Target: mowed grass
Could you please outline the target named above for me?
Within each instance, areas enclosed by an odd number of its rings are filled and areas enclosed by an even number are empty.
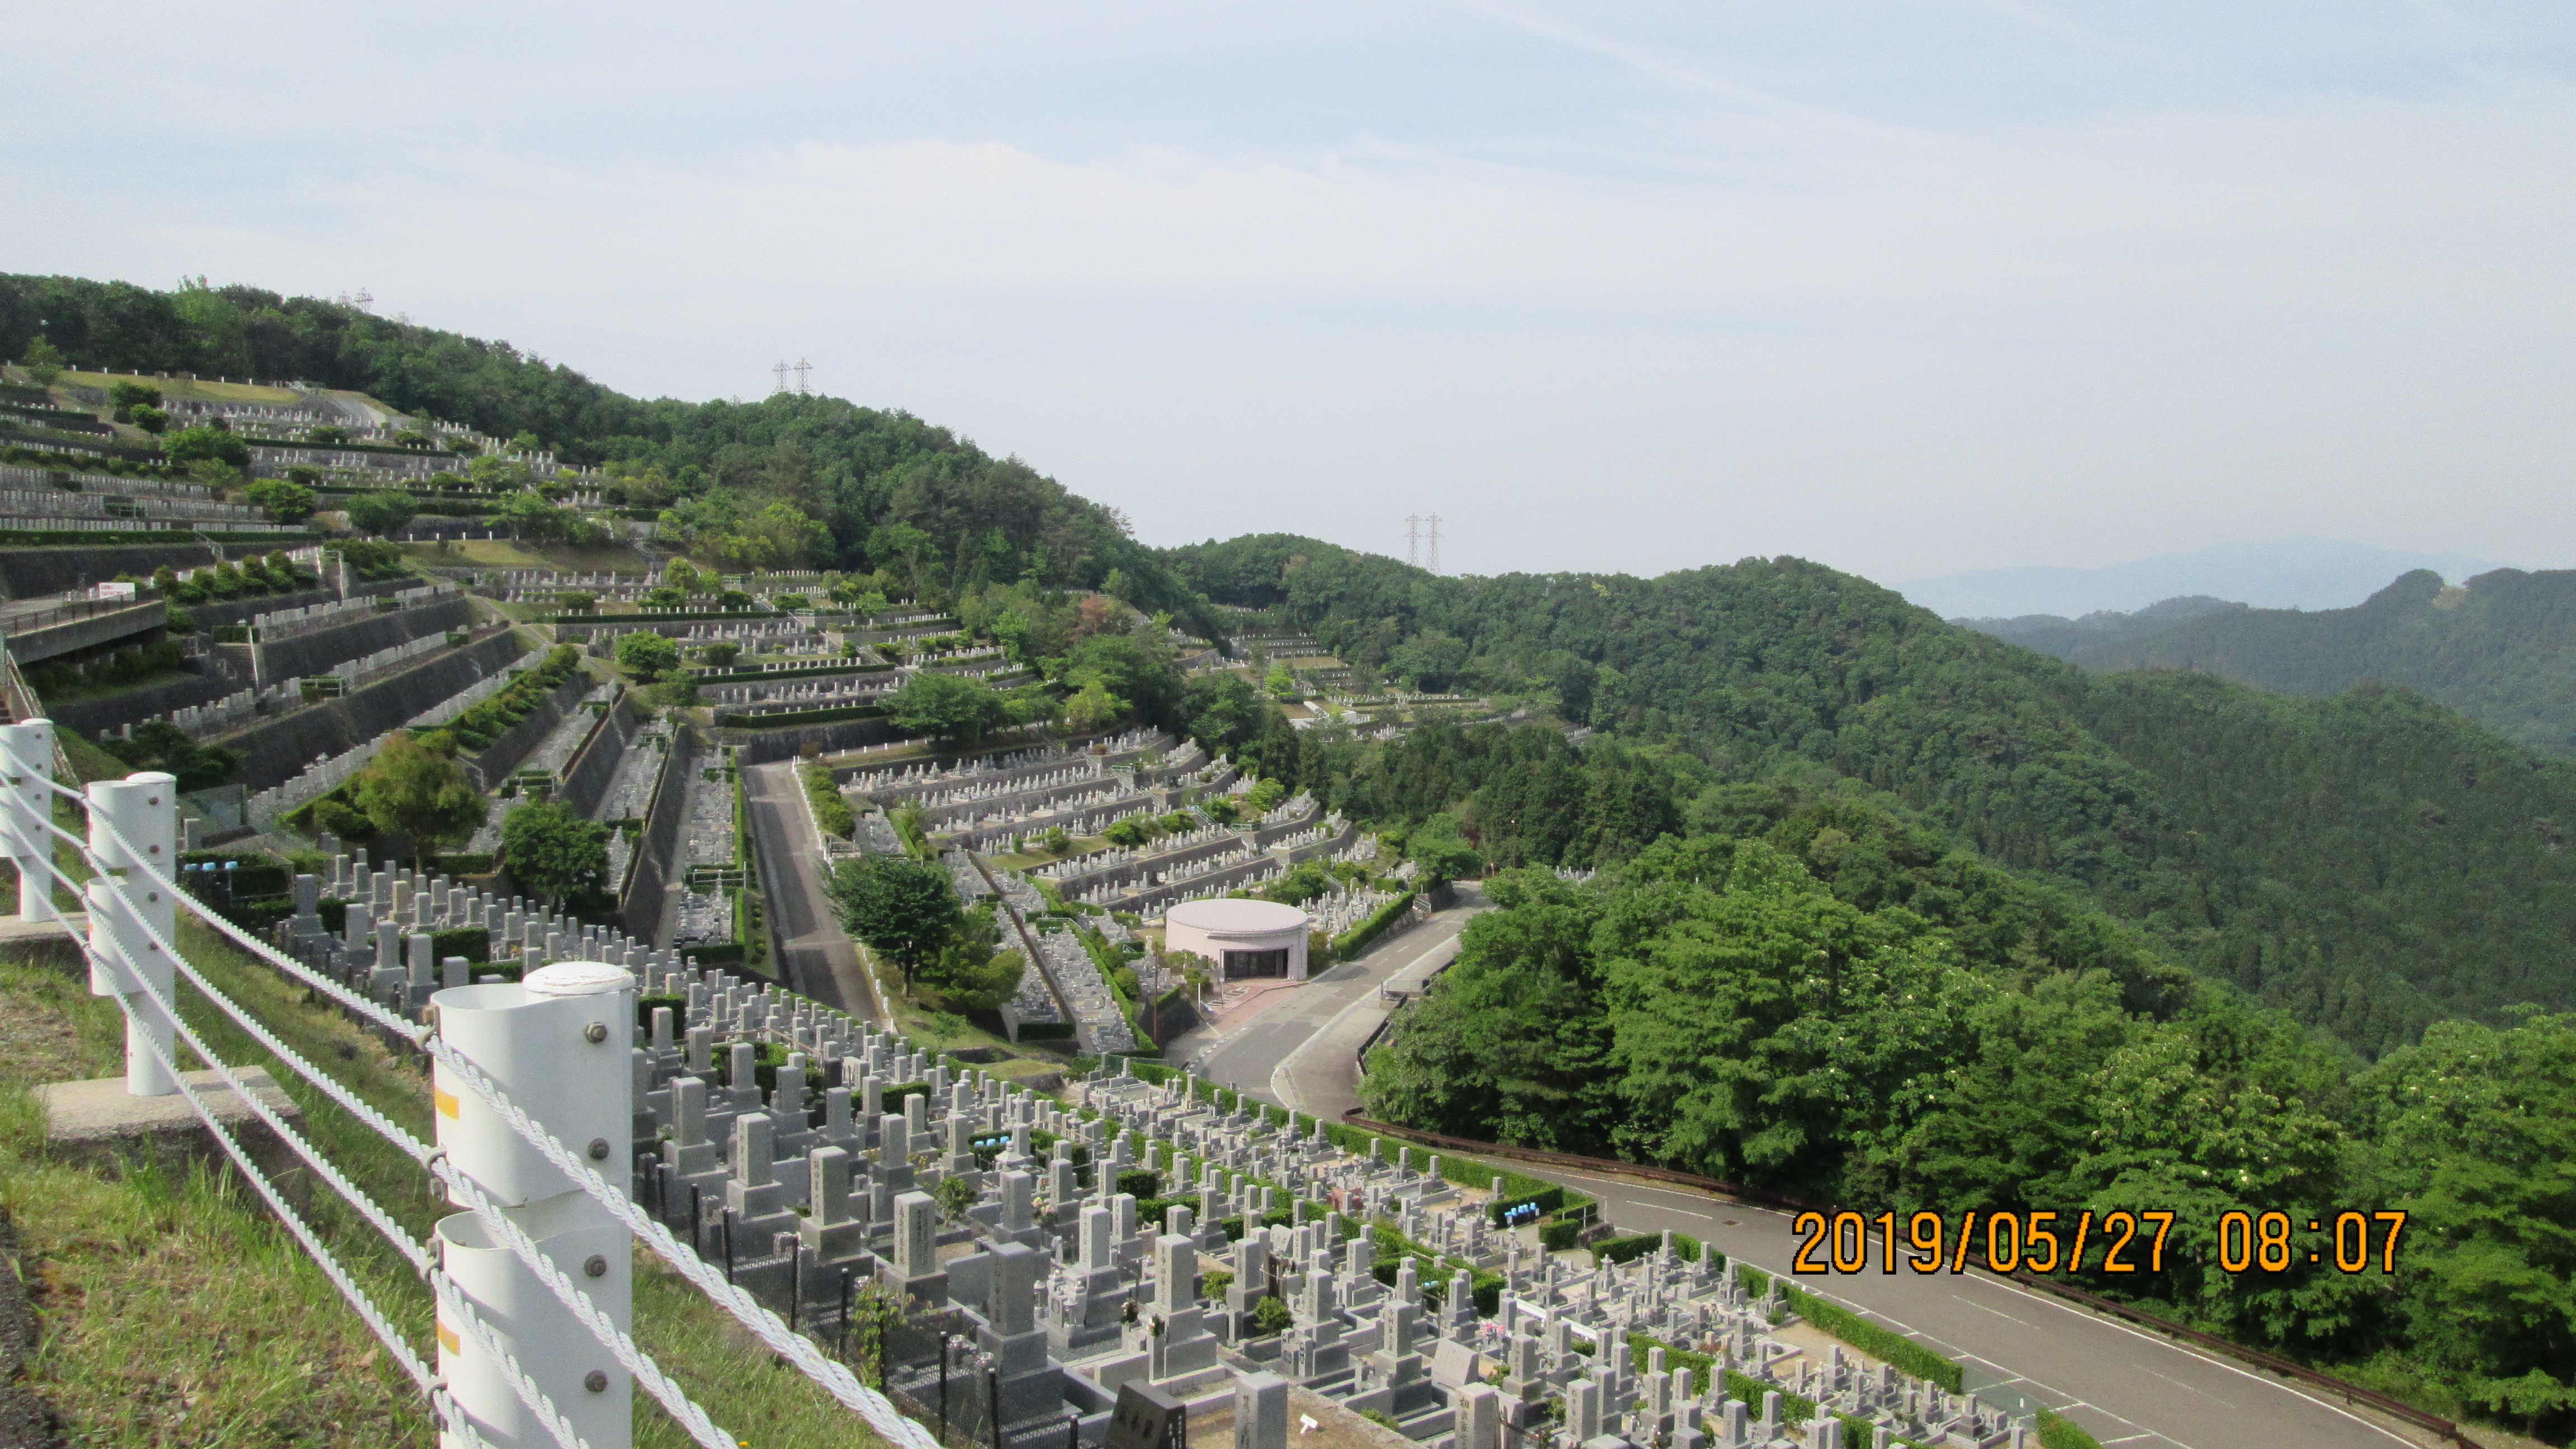
[[[501,538],[454,540],[444,547],[424,541],[402,545],[406,556],[417,563],[451,566],[466,564],[482,566],[643,574],[652,571],[651,561],[631,547],[620,544],[578,547]]]
[[[289,389],[230,382],[65,371],[60,380],[61,384],[106,389],[120,382],[137,382],[158,388],[165,400],[252,403],[286,406],[299,401],[298,394]]]
[[[60,1413],[75,1443],[142,1446],[427,1445],[435,1438],[426,1404],[413,1384],[292,1238],[225,1173],[139,1170],[116,1178],[48,1155],[34,1084],[122,1073],[122,1016],[111,1001],[91,997],[78,973],[0,961],[0,1195],[16,1225],[44,1333],[29,1381]],[[864,1423],[761,1347],[673,1272],[638,1250],[636,1338],[738,1440],[759,1445],[875,1442]],[[292,1047],[420,1139],[433,1138],[427,1087],[415,1053],[391,1054],[284,976],[183,917],[180,944],[192,963]],[[182,1013],[229,1063],[265,1065],[304,1109],[306,1136],[420,1241],[446,1212],[411,1158],[272,1060],[202,996],[183,986]],[[308,1220],[424,1359],[433,1363],[430,1293],[403,1258],[323,1184],[313,1184]],[[692,1441],[639,1392],[636,1443],[678,1449]]]

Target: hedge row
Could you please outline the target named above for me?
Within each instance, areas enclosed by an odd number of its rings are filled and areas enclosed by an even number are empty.
[[[1407,892],[1388,902],[1366,919],[1335,939],[1332,944],[1337,959],[1346,959],[1364,948],[1382,934],[1410,908],[1417,894],[1413,892]]]
[[[820,827],[826,834],[844,839],[853,838],[856,827],[855,816],[834,783],[830,769],[817,762],[808,762],[800,766],[799,774]]]
[[[455,719],[426,733],[445,732],[470,751],[484,749],[537,708],[544,697],[577,671],[579,651],[569,645],[558,645],[534,668],[516,676],[497,693],[465,710]]]

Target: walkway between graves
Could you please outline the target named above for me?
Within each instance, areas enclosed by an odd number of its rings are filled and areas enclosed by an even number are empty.
[[[778,949],[778,979],[796,991],[867,1020],[882,1021],[855,945],[834,917],[827,891],[830,863],[822,857],[803,803],[794,761],[746,767],[743,771],[745,801],[766,887],[767,906]]]

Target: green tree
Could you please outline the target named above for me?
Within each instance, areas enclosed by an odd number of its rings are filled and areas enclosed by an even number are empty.
[[[278,522],[295,523],[310,518],[317,508],[317,496],[312,489],[284,479],[260,479],[249,484],[244,496],[248,503],[264,509]]]
[[[397,730],[387,737],[366,770],[355,779],[350,791],[355,803],[380,830],[405,834],[424,849],[433,850],[468,839],[486,818],[490,803],[473,785],[460,763],[449,755],[423,743],[408,731]]]
[[[1302,697],[1292,674],[1285,664],[1274,662],[1269,668],[1263,683],[1262,690],[1275,700],[1291,701]]]
[[[1003,698],[979,682],[933,672],[920,672],[888,698],[885,707],[886,719],[905,731],[959,744],[972,744],[998,726],[1006,716]]]
[[[64,370],[64,356],[46,337],[39,335],[30,341],[21,356],[21,366],[31,381],[40,387],[50,387],[59,379]]]
[[[853,936],[897,965],[907,984],[964,930],[965,917],[943,866],[905,856],[869,855],[842,863],[834,872],[830,892],[837,915]]]
[[[1273,711],[1250,682],[1238,673],[1223,670],[1189,681],[1182,694],[1180,715],[1185,732],[1213,751],[1232,751],[1261,735],[1265,719]]]
[[[356,495],[344,507],[352,527],[363,533],[388,538],[400,532],[417,513],[416,501],[409,492],[400,490],[378,490]]]
[[[2529,1015],[2507,1030],[2459,1020],[2433,1026],[2420,1044],[2394,1052],[2356,1082],[2373,1136],[2378,1192],[2366,1201],[2408,1209],[2397,1283],[2415,1374],[2491,1414],[2516,1418],[2534,1435],[2567,1422],[2576,1406],[2576,1015]]]
[[[167,721],[156,719],[135,727],[130,738],[100,737],[99,744],[109,753],[135,770],[157,769],[173,774],[181,791],[206,790],[231,779],[240,762],[240,752],[222,746],[202,745]]]
[[[730,641],[717,641],[704,646],[699,650],[701,661],[712,667],[720,669],[730,667],[740,656],[740,644]]]
[[[521,537],[540,542],[572,542],[580,540],[588,526],[577,510],[557,506],[535,492],[523,491],[509,494],[494,515],[497,521],[511,528]]]
[[[648,683],[661,679],[681,669],[681,652],[673,640],[656,633],[639,631],[620,636],[614,648],[614,658],[618,666],[639,682]]]
[[[166,431],[169,421],[168,413],[159,407],[148,405],[140,405],[131,409],[129,415],[131,422],[146,433],[158,436]]]
[[[1087,733],[1104,729],[1126,712],[1126,703],[1110,694],[1100,681],[1094,680],[1081,688],[1065,702],[1064,712],[1067,722],[1074,730]]]
[[[507,870],[514,881],[548,900],[561,900],[596,886],[604,879],[607,865],[608,828],[583,819],[552,801],[539,801],[519,805],[508,814],[502,825],[502,844]]]
[[[585,613],[594,611],[599,603],[599,595],[590,591],[567,590],[558,592],[556,599],[559,610],[570,613]]]
[[[1407,855],[1433,876],[1448,880],[1472,878],[1484,869],[1481,856],[1464,837],[1455,816],[1443,814],[1434,817],[1412,832],[1406,847]]]
[[[251,460],[248,443],[228,430],[208,425],[196,425],[168,434],[163,441],[163,456],[172,463],[183,466],[203,462],[220,463],[236,469],[247,468]]]

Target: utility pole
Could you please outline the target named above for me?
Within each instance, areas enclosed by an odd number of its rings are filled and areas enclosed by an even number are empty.
[[[810,373],[812,365],[809,361],[801,358],[793,367],[798,376],[797,392],[801,395],[810,395]]]
[[[1439,532],[1440,518],[1436,513],[1428,516],[1427,521],[1429,526],[1428,557],[1427,570],[1436,576],[1440,573],[1440,539]]]
[[[1420,561],[1418,524],[1422,521],[1419,515],[1408,515],[1405,520],[1407,527],[1407,561],[1409,566],[1419,567]]]

